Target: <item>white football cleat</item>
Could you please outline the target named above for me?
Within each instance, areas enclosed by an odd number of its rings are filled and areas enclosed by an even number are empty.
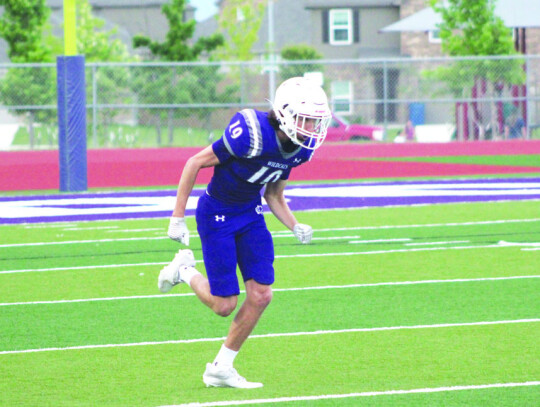
[[[161,292],[165,293],[171,290],[173,286],[184,282],[180,276],[180,268],[186,266],[195,267],[195,259],[192,251],[188,249],[179,250],[179,251],[171,262],[161,270],[158,279],[158,287]]]
[[[246,389],[263,387],[263,383],[252,382],[248,382],[244,377],[240,376],[236,370],[231,366],[225,368],[208,363],[206,366],[206,370],[203,376],[203,381],[207,387],[222,387],[241,388]]]

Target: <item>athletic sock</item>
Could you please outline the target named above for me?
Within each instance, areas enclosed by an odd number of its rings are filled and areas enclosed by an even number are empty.
[[[191,287],[191,281],[194,276],[202,274],[193,267],[189,266],[182,266],[179,271],[180,273],[180,278],[185,282]]]
[[[223,344],[220,349],[213,363],[213,365],[230,366],[232,367],[234,359],[238,353],[238,351],[234,351],[228,348]]]

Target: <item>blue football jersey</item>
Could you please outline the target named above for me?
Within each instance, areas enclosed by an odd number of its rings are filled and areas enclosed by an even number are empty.
[[[214,169],[214,173],[207,189],[209,195],[228,204],[243,204],[259,199],[262,187],[267,183],[288,179],[291,169],[311,159],[313,151],[299,146],[291,152],[285,152],[275,132],[268,120],[268,113],[249,109],[244,109],[233,116],[222,137],[211,145],[220,163]]]

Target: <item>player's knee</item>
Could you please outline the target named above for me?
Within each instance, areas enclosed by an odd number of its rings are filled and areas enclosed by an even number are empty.
[[[253,292],[252,295],[251,301],[254,303],[257,308],[263,309],[267,307],[271,301],[273,296],[272,290],[271,290],[270,286],[266,286],[264,287],[259,289]]]
[[[229,316],[235,309],[237,304],[237,302],[236,297],[232,298],[225,298],[222,300],[217,302],[212,308],[215,313],[220,316],[225,317]]]

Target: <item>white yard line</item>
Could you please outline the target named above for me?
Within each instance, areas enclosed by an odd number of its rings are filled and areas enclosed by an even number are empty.
[[[511,246],[530,247],[540,247],[540,242],[516,242],[498,241],[499,245],[504,246]]]
[[[463,226],[480,225],[487,225],[494,224],[539,222],[540,218],[534,218],[530,219],[517,219],[471,222],[451,223],[429,224],[397,225],[365,226],[361,227],[339,228],[314,229],[314,232],[339,231],[364,230],[397,229],[412,228],[435,227]],[[87,240],[44,242],[24,243],[4,244],[0,244],[0,248],[9,247],[40,246],[47,245],[70,244],[78,244],[123,241],[146,240],[151,240],[168,239],[167,235],[159,237],[139,237],[127,238],[105,239]],[[273,237],[291,237],[293,232],[287,231],[272,232]],[[190,237],[199,237],[195,234],[191,234]]]
[[[487,225],[494,224],[516,223],[525,222],[527,223],[532,222],[539,222],[540,218],[533,218],[529,219],[513,219],[505,220],[483,221],[470,222],[448,223],[421,224],[403,225],[391,225],[369,226],[339,228],[317,229],[314,231],[334,231],[357,230],[368,230],[391,229],[413,228],[432,227],[461,226]]]
[[[338,289],[373,287],[390,286],[401,286],[431,284],[439,284],[477,282],[513,280],[528,279],[535,279],[540,278],[540,275],[530,275],[528,276],[517,276],[491,277],[468,279],[423,280],[413,281],[391,282],[368,283],[343,285],[303,287],[281,288],[273,288],[272,292],[304,291],[315,290]],[[0,306],[13,306],[28,305],[51,304],[79,303],[84,302],[107,301],[145,299],[186,297],[196,295],[193,293],[181,293],[177,294],[168,294],[146,295],[119,297],[91,298],[87,299],[58,300],[44,301],[17,302],[7,303],[0,303]],[[241,293],[246,292],[242,290]]]
[[[511,324],[530,323],[535,323],[540,322],[540,318],[534,319],[505,320],[495,321],[488,321],[461,323],[453,323],[422,325],[381,327],[367,328],[358,328],[338,330],[322,330],[303,332],[277,333],[254,335],[250,335],[250,340],[267,338],[288,337],[352,333],[405,330],[428,329],[448,328],[470,326],[481,326]],[[59,347],[28,349],[20,350],[0,351],[0,355],[19,354],[58,351],[107,348],[129,347],[140,346],[152,346],[170,344],[183,344],[207,342],[217,342],[224,341],[226,337],[215,337],[213,338],[202,338],[178,340],[160,341],[131,343],[111,344],[87,345],[64,347]]]
[[[110,230],[105,232],[108,233],[122,233],[141,232],[150,232],[161,231],[162,233],[166,232],[164,228],[146,228],[142,229],[124,229]]]
[[[54,223],[38,224],[34,224],[24,225],[23,227],[26,229],[31,229],[58,228],[75,227],[79,225],[76,223],[69,223],[65,222],[67,223]]]
[[[318,254],[306,254],[290,255],[276,256],[276,258],[292,258],[315,257],[342,256],[365,255],[382,254],[399,253],[414,252],[427,251],[450,250],[463,250],[485,248],[500,248],[504,247],[497,244],[491,245],[466,246],[450,247],[436,247],[422,248],[402,249],[382,250],[359,252],[326,253]]]
[[[56,245],[80,244],[95,243],[117,242],[124,241],[152,240],[156,240],[169,239],[166,235],[161,237],[145,237],[123,238],[105,239],[83,240],[65,241],[43,242],[26,243],[4,244],[0,245],[0,248],[17,247],[39,246]]]
[[[114,225],[116,226],[106,226],[86,227],[80,227],[74,226],[70,227],[66,227],[62,230],[69,231],[77,231],[98,230],[107,230],[107,232],[117,232],[119,227],[119,226]],[[115,230],[109,230],[111,229],[117,229]]]
[[[196,402],[184,404],[163,406],[161,407],[209,407],[234,406],[256,404],[279,403],[290,403],[298,401],[311,401],[327,399],[336,399],[366,397],[418,394],[457,391],[477,390],[499,388],[526,387],[540,385],[540,381],[528,381],[530,382],[499,383],[479,385],[472,385],[450,386],[431,388],[424,388],[404,390],[393,390],[365,392],[342,394],[319,395],[303,396],[283,397],[263,399],[205,402]]]
[[[310,254],[284,255],[276,255],[275,259],[290,258],[328,257],[337,256],[371,255],[384,254],[413,252],[447,250],[462,250],[488,248],[507,248],[513,246],[494,244],[492,245],[464,246],[448,247],[436,247],[404,249],[382,250],[373,251],[353,252],[320,253]],[[145,266],[164,265],[170,262],[153,262],[151,263],[138,263],[124,264],[102,265],[93,265],[73,267],[65,267],[34,269],[21,269],[0,271],[0,275],[5,274],[32,272],[41,272],[67,270],[95,269],[110,268],[133,267]],[[203,262],[200,259],[198,263]],[[528,244],[522,244],[526,246]]]
[[[47,268],[39,269],[21,269],[0,271],[0,274],[25,273],[28,272],[42,272],[53,271],[76,270],[94,269],[113,268],[131,267],[152,266],[166,265],[170,262],[146,262],[144,263],[129,263],[123,264],[101,265],[92,265],[86,266],[66,267]]]

